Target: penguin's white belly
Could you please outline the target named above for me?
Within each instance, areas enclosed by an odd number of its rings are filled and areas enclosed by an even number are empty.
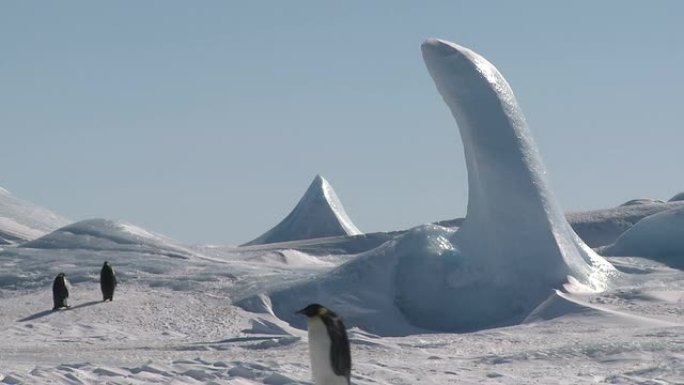
[[[310,355],[312,376],[316,385],[348,385],[346,377],[335,374],[332,367],[330,349],[331,351],[331,341],[324,323],[318,318],[309,319],[308,328],[309,349]]]

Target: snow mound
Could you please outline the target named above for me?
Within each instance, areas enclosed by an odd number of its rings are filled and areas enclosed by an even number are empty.
[[[621,206],[641,205],[646,204],[659,204],[664,203],[664,201],[656,199],[648,198],[642,198],[638,199],[634,199],[626,202],[620,205]]]
[[[335,192],[327,180],[318,174],[291,213],[277,225],[259,237],[242,246],[256,245],[333,236],[357,235],[361,233],[348,216]]]
[[[0,244],[15,244],[35,239],[45,234],[69,223],[69,220],[51,211],[27,201],[19,199],[13,196],[5,189],[0,187]]]
[[[159,254],[171,257],[188,258],[196,254],[190,250],[177,244],[172,240],[162,235],[153,233],[139,227],[126,222],[98,218],[80,221],[56,230],[44,236],[21,245],[21,248],[48,249],[106,250],[111,251],[134,252],[152,254]]]
[[[278,250],[264,253],[265,254],[258,254],[250,260],[265,263],[272,265],[284,265],[303,268],[309,266],[332,266],[332,264],[324,261],[311,255],[295,250],[286,249],[282,250]]]
[[[406,233],[397,240],[390,241],[373,250],[360,254],[353,260],[317,277],[297,283],[284,289],[277,288],[270,293],[270,307],[276,316],[296,327],[306,328],[306,321],[303,317],[296,315],[295,311],[311,303],[320,303],[344,315],[345,324],[348,328],[357,327],[374,334],[386,336],[398,336],[423,333],[429,330],[413,325],[401,311],[394,301],[400,297],[397,293],[410,291],[415,279],[408,282],[402,282],[397,274],[399,262],[405,254],[401,254],[401,246],[396,246],[401,239],[410,238],[412,233],[422,231],[420,228]],[[246,310],[253,311],[255,303],[263,302],[263,295],[256,295],[236,303]],[[430,228],[438,228],[446,233],[454,232],[453,230],[431,225]],[[423,301],[432,301],[431,297],[425,297]]]
[[[616,241],[619,236],[640,220],[650,215],[678,207],[684,207],[684,201],[662,202],[648,200],[639,204],[631,204],[603,209],[565,213],[565,216],[572,228],[585,244],[593,248],[610,245]],[[446,227],[459,227],[463,224],[464,218],[458,218],[434,223]]]
[[[615,242],[619,236],[629,229],[640,220],[651,215],[678,207],[684,207],[684,202],[668,202],[664,203],[650,202],[645,202],[641,204],[622,205],[617,207],[605,209],[581,212],[566,213],[566,217],[574,230],[586,244],[592,247],[596,247],[609,245]]]
[[[677,194],[670,199],[669,202],[682,201],[684,201],[684,192],[681,192]]]
[[[305,327],[304,322],[293,313],[308,303],[318,302],[335,309],[345,316],[345,324],[349,327],[356,326],[371,333],[386,336],[399,336],[431,331],[468,331],[520,322],[528,315],[531,309],[527,303],[530,297],[541,291],[543,295],[536,298],[537,304],[543,302],[549,295],[548,288],[537,287],[538,282],[530,280],[518,282],[516,287],[522,290],[511,290],[511,286],[498,282],[500,278],[481,266],[474,260],[463,254],[456,243],[458,231],[436,225],[423,225],[410,230],[396,240],[361,255],[356,259],[318,278],[291,288],[272,293],[271,300],[274,314],[298,327]]]
[[[99,273],[104,261],[109,261],[115,270],[119,283],[124,286],[134,282],[157,288],[166,288],[181,291],[204,290],[208,285],[214,289],[231,287],[235,277],[227,271],[229,262],[210,257],[198,251],[187,248],[162,235],[156,234],[126,222],[103,219],[89,219],[66,226],[33,241],[0,250],[0,298],[4,290],[15,290],[49,288],[56,274],[64,271],[72,285],[87,284],[99,281]],[[194,279],[187,279],[190,271]],[[189,262],[193,266],[188,270]]]
[[[684,267],[684,207],[679,207],[649,216],[636,223],[635,225],[620,236],[615,243],[603,249],[604,255],[636,256],[663,259],[673,262],[677,262],[676,265]],[[671,259],[678,258],[678,262]]]
[[[557,289],[599,292],[608,288],[619,273],[612,265],[590,249],[574,232],[558,206],[549,186],[545,169],[521,111],[510,87],[498,70],[481,56],[466,48],[442,40],[428,40],[422,46],[424,60],[437,87],[457,121],[464,147],[468,174],[469,198],[466,218],[457,231],[434,225],[420,227],[343,265],[321,278],[271,293],[275,314],[290,319],[296,302],[319,302],[337,309],[355,324],[377,334],[404,333],[412,327],[438,331],[468,331],[520,323]]]

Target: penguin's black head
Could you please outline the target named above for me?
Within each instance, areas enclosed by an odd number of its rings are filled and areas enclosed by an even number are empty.
[[[108,266],[111,264],[107,261],[105,261],[104,264],[104,266]]]
[[[58,274],[58,277],[63,278],[65,277],[65,273],[61,272]]]
[[[325,315],[331,313],[328,309],[323,306],[319,304],[311,304],[306,307],[302,309],[297,311],[296,314],[301,314],[305,315],[310,318],[313,317],[320,317]]]

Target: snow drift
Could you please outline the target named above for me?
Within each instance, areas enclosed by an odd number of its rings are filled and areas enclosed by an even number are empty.
[[[573,231],[559,208],[551,191],[541,159],[513,93],[506,81],[494,66],[473,51],[442,40],[428,40],[422,46],[424,60],[437,87],[458,123],[464,147],[468,173],[469,197],[466,217],[457,232],[438,226],[419,227],[315,280],[272,294],[273,308],[277,315],[293,323],[292,312],[303,303],[320,302],[341,310],[351,325],[358,325],[380,334],[401,334],[409,329],[404,320],[413,327],[442,331],[465,331],[519,323],[558,289],[599,292],[606,289],[618,273],[612,265],[592,251]]]
[[[639,198],[637,199],[633,199],[626,202],[620,205],[621,206],[632,206],[636,205],[653,204],[660,204],[664,203],[664,201],[656,199],[648,198]]]
[[[195,255],[192,251],[184,247],[175,244],[173,240],[159,234],[153,233],[126,222],[97,218],[80,221],[56,230],[44,236],[21,245],[20,248],[51,249],[102,250],[110,251],[133,252],[145,254],[159,254],[171,257],[186,258]]]
[[[13,196],[6,190],[0,187],[0,244],[14,244],[23,242],[37,238],[45,234],[69,223],[69,220],[51,211],[27,201],[22,200]]]
[[[680,201],[667,202],[665,203],[653,201],[634,200],[629,202],[641,201],[641,203],[635,204],[623,204],[618,207],[588,211],[567,213],[566,217],[573,229],[588,246],[595,247],[610,245],[615,242],[619,236],[629,229],[642,219],[656,213],[673,209],[679,207],[684,207],[684,202]]]
[[[675,201],[667,202],[637,199],[629,202],[641,202],[630,204],[623,204],[617,207],[587,211],[571,212],[564,214],[567,220],[576,234],[580,236],[584,243],[593,248],[609,245],[615,242],[619,236],[630,228],[641,219],[659,212],[679,207],[684,207],[684,201]],[[459,227],[463,225],[464,217],[436,222],[435,224],[446,227]]]
[[[291,213],[277,225],[259,237],[247,243],[243,246],[264,244],[343,235],[356,235],[361,233],[348,216],[335,192],[327,180],[318,174]]]
[[[605,255],[622,256],[638,256],[657,259],[679,267],[684,267],[684,207],[681,207],[661,212],[647,217],[641,220],[619,237],[615,243],[601,250]]]
[[[669,198],[669,202],[671,202],[684,201],[684,192],[681,192],[677,194],[670,199]]]
[[[205,281],[214,287],[229,285],[233,279],[232,275],[217,267],[216,261],[199,252],[177,244],[170,238],[146,230],[126,222],[104,219],[90,219],[71,224],[39,238],[16,247],[10,247],[0,250],[0,296],[3,289],[25,289],[48,288],[57,273],[64,272],[72,284],[99,282],[99,272],[104,261],[110,261],[115,270],[120,283],[126,284],[137,283],[155,287],[161,286],[181,290],[198,289]],[[193,280],[187,280],[188,263],[192,263]],[[219,262],[219,266],[225,265]]]

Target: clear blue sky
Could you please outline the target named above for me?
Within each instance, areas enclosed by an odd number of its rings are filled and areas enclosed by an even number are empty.
[[[496,65],[512,85],[536,139],[562,207],[568,211],[608,207],[639,197],[667,199],[684,189],[684,126],[682,122],[684,79],[684,2],[578,1],[574,2],[450,1],[243,2],[237,1],[64,1],[62,2],[14,1],[0,5],[0,184],[19,197],[42,205],[74,220],[98,217],[125,220],[187,243],[239,244],[257,237],[288,214],[318,172],[329,180],[357,226],[367,232],[406,228],[422,223],[465,215],[467,196],[466,173],[458,130],[423,65],[419,45],[427,37],[444,38],[476,50]]]

